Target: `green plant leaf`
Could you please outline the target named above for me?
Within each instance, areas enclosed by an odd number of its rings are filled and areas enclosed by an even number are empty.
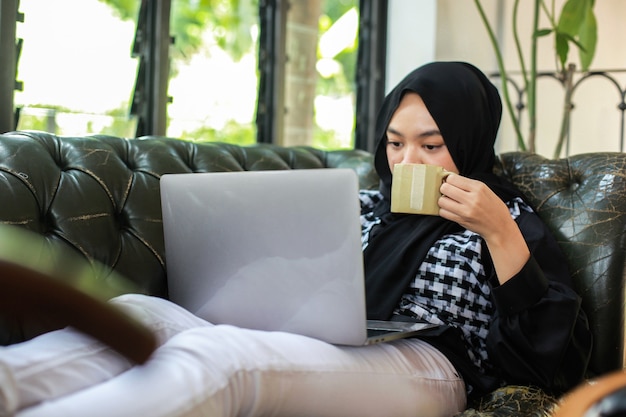
[[[541,37],[546,36],[552,33],[552,29],[547,28],[545,29],[539,29],[535,34],[536,37]]]
[[[555,46],[558,57],[562,68],[564,68],[567,57],[569,50],[569,45],[567,36],[562,33],[556,32],[556,41]]]
[[[567,42],[570,42],[576,45],[578,49],[585,51],[586,49],[583,44],[572,36],[568,34],[564,33],[561,33],[559,34],[565,38]]]
[[[597,22],[592,7],[587,12],[584,23],[581,25],[578,37],[581,45],[583,46],[579,48],[579,57],[582,71],[587,71],[591,65],[594,57],[597,43]]]
[[[557,26],[559,32],[566,33],[572,36],[575,36],[579,34],[579,29],[583,23],[588,12],[592,8],[592,4],[591,0],[568,0],[564,5],[561,12]]]

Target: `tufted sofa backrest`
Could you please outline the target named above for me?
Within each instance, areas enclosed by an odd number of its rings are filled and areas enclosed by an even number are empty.
[[[243,147],[221,143],[196,143],[161,137],[146,137],[138,139],[124,139],[110,136],[62,137],[40,132],[13,132],[0,135],[0,223],[18,225],[42,235],[54,245],[68,246],[90,260],[96,260],[134,281],[142,292],[167,297],[167,292],[159,184],[160,175],[168,173],[257,170],[298,169],[333,167],[353,168],[359,174],[362,188],[377,186],[377,178],[372,168],[371,155],[357,150],[323,151],[305,147],[287,148],[270,145]]]
[[[581,295],[594,337],[594,345],[590,365],[590,372],[595,375],[622,368],[624,361],[624,300],[626,264],[626,153],[597,153],[581,154],[558,160],[547,159],[535,154],[516,152],[501,155],[498,172],[516,184],[529,199],[543,219],[555,234],[569,261],[569,267],[578,293]]]

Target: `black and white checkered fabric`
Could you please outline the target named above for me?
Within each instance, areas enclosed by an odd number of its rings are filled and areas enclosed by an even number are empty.
[[[396,309],[395,314],[405,315],[439,325],[447,325],[459,328],[463,333],[468,354],[475,365],[484,371],[490,368],[486,347],[488,328],[494,308],[490,298],[491,289],[487,281],[481,257],[484,241],[477,233],[466,231],[445,235],[432,246],[417,273]],[[362,246],[364,250],[367,246],[371,229],[381,221],[373,215],[372,210],[375,204],[383,198],[378,191],[363,190],[360,194],[361,206]],[[532,211],[520,198],[507,203],[512,217],[517,219],[521,210]]]

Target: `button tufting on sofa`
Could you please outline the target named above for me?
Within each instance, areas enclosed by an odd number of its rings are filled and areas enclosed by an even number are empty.
[[[95,259],[133,281],[143,292],[167,297],[159,186],[160,175],[167,173],[318,168],[341,166],[345,162],[363,177],[362,187],[376,187],[377,180],[373,172],[370,155],[359,150],[327,152],[306,147],[286,148],[269,145],[246,147],[213,143],[197,143],[161,137],[148,137],[130,140],[101,135],[86,137],[61,137],[41,132],[14,132],[0,135],[0,191],[11,204],[0,206],[0,222],[7,224],[15,224],[46,236],[50,242],[68,247],[89,259]],[[0,341],[5,339],[0,329]]]

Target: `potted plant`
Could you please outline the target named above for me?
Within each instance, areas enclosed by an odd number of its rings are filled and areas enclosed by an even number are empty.
[[[515,116],[513,104],[508,91],[508,72],[504,65],[501,49],[480,0],[474,0],[495,52],[502,84],[502,92],[505,106],[513,122],[519,150],[535,152],[536,126],[537,117],[536,104],[537,78],[539,74],[537,70],[537,44],[539,38],[552,35],[554,39],[554,48],[557,77],[564,87],[565,94],[560,132],[554,152],[554,158],[559,156],[568,131],[571,107],[572,78],[577,66],[567,60],[572,45],[578,50],[581,70],[587,71],[593,59],[597,41],[597,24],[593,9],[595,0],[568,0],[564,3],[559,15],[555,14],[555,0],[551,0],[549,7],[544,0],[534,0],[532,14],[529,65],[523,54],[518,27],[518,15],[520,0],[514,0],[511,19],[512,30],[523,82],[523,90],[526,94],[529,125],[528,137],[525,141],[520,126],[520,120]],[[545,14],[549,23],[549,28],[539,28],[539,17],[541,13]]]

